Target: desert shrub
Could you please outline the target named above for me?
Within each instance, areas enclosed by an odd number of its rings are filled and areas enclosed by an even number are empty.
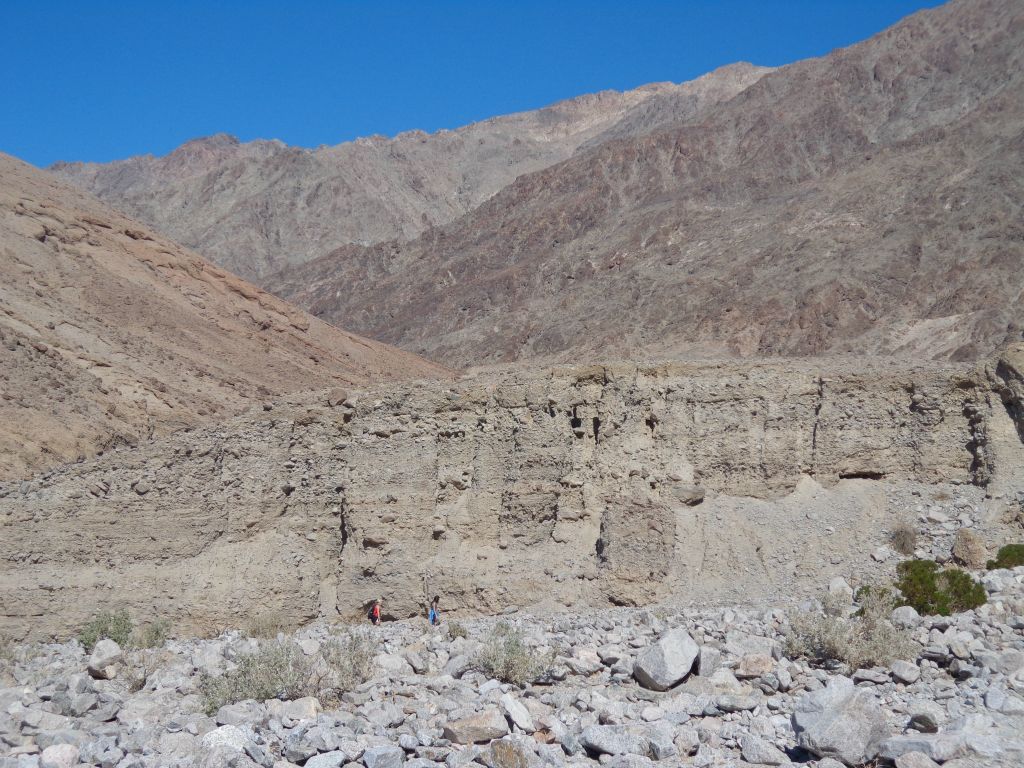
[[[199,686],[205,712],[212,715],[222,706],[249,699],[260,701],[276,698],[290,700],[307,696],[315,696],[326,702],[337,701],[342,693],[365,681],[372,675],[377,648],[374,642],[365,635],[351,632],[342,637],[329,640],[322,645],[318,654],[307,657],[295,643],[274,641],[261,645],[256,652],[240,658],[235,669],[218,676],[203,675]]]
[[[131,643],[133,647],[141,649],[150,649],[161,648],[166,642],[169,636],[170,625],[167,620],[160,619],[151,622],[135,631],[132,636]]]
[[[896,587],[902,595],[903,604],[912,606],[921,615],[946,615],[975,608],[987,602],[987,596],[983,586],[964,571],[956,568],[940,569],[936,562],[928,560],[908,560],[898,564]]]
[[[0,634],[0,662],[5,662],[10,663],[16,661],[17,653],[16,645],[13,638],[6,635]]]
[[[534,681],[549,671],[554,661],[554,653],[541,654],[527,645],[522,631],[502,622],[497,624],[485,640],[482,648],[474,658],[474,667],[491,677],[504,682],[519,685],[524,685]]]
[[[323,645],[321,651],[326,667],[321,684],[321,696],[329,692],[339,693],[349,690],[370,678],[373,674],[378,646],[366,633],[350,632],[339,638],[332,638]]]
[[[453,620],[449,620],[447,623],[447,630],[451,639],[462,638],[468,638],[468,632],[464,626],[460,622]]]
[[[124,649],[130,646],[134,625],[127,611],[122,610],[114,612],[105,612],[97,614],[79,633],[78,640],[83,645],[87,652],[91,652],[97,643],[103,639],[111,639]]]
[[[912,555],[916,548],[918,535],[916,529],[912,526],[904,522],[897,525],[890,534],[890,542],[894,550],[899,553],[905,555]]]
[[[987,566],[989,570],[1001,568],[1012,568],[1024,566],[1024,544],[1010,544],[999,548],[996,558],[988,561]]]
[[[289,642],[273,642],[262,646],[254,653],[243,656],[238,660],[236,668],[218,676],[203,675],[199,688],[205,712],[212,715],[222,706],[249,699],[260,701],[276,698],[288,700],[319,693],[319,679],[315,670],[315,659],[306,656],[298,646]]]
[[[285,629],[285,623],[280,614],[273,612],[267,612],[250,618],[244,631],[248,637],[260,639],[275,639],[279,633]]]
[[[853,669],[888,664],[897,659],[913,659],[918,649],[908,633],[893,626],[888,617],[898,601],[892,591],[885,588],[861,589],[858,595],[860,609],[851,616],[849,601],[845,596],[828,594],[822,599],[822,609],[795,613],[791,617],[785,637],[787,654],[793,657],[802,657],[818,663],[839,661]]]

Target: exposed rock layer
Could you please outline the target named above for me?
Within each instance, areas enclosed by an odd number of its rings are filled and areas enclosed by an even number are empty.
[[[390,140],[379,136],[310,151],[273,141],[241,143],[225,134],[192,141],[165,157],[142,156],[112,163],[60,163],[52,168],[58,174],[238,274],[251,278],[317,257],[347,243],[370,244],[394,238],[408,238],[464,214],[525,173],[537,171],[568,158],[581,144],[651,130],[658,124],[694,114],[706,106],[733,97],[769,69],[736,63],[684,84],[658,83],[622,93],[610,91],[578,97],[537,110],[494,118],[451,131],[403,133]]]
[[[359,617],[373,597],[385,597],[385,614],[414,615],[428,596],[442,593],[447,606],[485,612],[546,601],[574,605],[637,604],[675,594],[738,598],[797,593],[809,580],[816,584],[884,542],[884,531],[895,523],[879,481],[989,483],[1022,448],[1008,444],[999,457],[987,450],[985,427],[1006,410],[984,370],[930,366],[895,369],[863,361],[829,366],[810,361],[790,364],[621,365],[568,368],[535,375],[515,373],[467,379],[451,385],[399,384],[337,399],[282,403],[211,428],[182,432],[131,451],[122,449],[1,492],[0,509],[5,544],[0,582],[0,617],[15,635],[68,631],[104,605],[126,605],[141,615],[165,616],[189,630],[208,631],[237,623],[239,615],[275,610],[296,623],[319,615]]]
[[[580,360],[596,354],[634,357],[638,348],[659,356],[897,354],[936,359],[978,359],[1008,340],[1021,338],[1024,281],[1024,164],[1024,11],[1017,0],[961,0],[917,14],[861,44],[770,72],[739,95],[646,136],[609,140],[560,164],[522,177],[470,213],[409,243],[387,243],[368,249],[351,246],[263,281],[272,290],[323,317],[456,366],[523,359]]]
[[[415,356],[333,328],[219,268],[37,169],[0,153],[0,480],[93,454],[104,447],[235,414],[256,402],[301,389],[443,375],[448,372]]]

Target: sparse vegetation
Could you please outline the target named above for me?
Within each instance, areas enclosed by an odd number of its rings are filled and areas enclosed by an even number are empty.
[[[268,612],[251,617],[244,631],[250,637],[260,639],[275,639],[280,632],[284,631],[286,625],[281,615],[275,612]]]
[[[166,642],[169,637],[170,624],[167,620],[159,619],[151,622],[135,631],[132,637],[132,646],[136,648],[145,649],[161,648]]]
[[[4,662],[9,663],[15,661],[16,657],[16,646],[13,638],[6,635],[0,634],[0,662]]]
[[[375,657],[378,651],[376,643],[364,633],[350,632],[339,638],[333,638],[323,645],[321,652],[328,669],[326,681],[329,691],[340,693],[353,688],[371,677],[374,671]],[[322,699],[326,691],[321,691]]]
[[[77,638],[87,651],[91,653],[97,642],[103,639],[111,639],[124,649],[146,649],[162,647],[169,637],[170,623],[163,619],[157,619],[137,628],[127,610],[122,610],[114,612],[104,612],[96,615],[79,633]]]
[[[103,639],[111,639],[123,648],[129,647],[134,627],[132,620],[127,611],[122,610],[114,612],[103,612],[96,615],[79,633],[78,640],[83,645],[87,652],[91,652],[97,643]]]
[[[896,587],[903,597],[903,604],[910,605],[922,615],[946,615],[975,608],[987,603],[987,596],[983,586],[964,571],[956,568],[940,569],[936,562],[928,560],[908,560],[898,564]]]
[[[987,566],[988,570],[1003,568],[1012,568],[1024,566],[1024,544],[1010,544],[999,548],[996,558],[988,561]]]
[[[894,550],[899,553],[908,556],[913,554],[916,548],[918,535],[916,529],[908,523],[903,522],[898,524],[893,530],[890,535],[890,542]]]
[[[462,638],[468,638],[468,632],[464,626],[460,622],[453,620],[449,620],[447,623],[447,630],[451,639]]]
[[[204,675],[200,683],[200,691],[205,711],[211,715],[224,705],[250,699],[260,701],[276,698],[289,700],[313,695],[326,702],[337,700],[341,693],[363,682],[372,675],[376,646],[366,635],[350,633],[345,636],[327,641],[318,654],[307,657],[295,643],[274,641],[262,644],[256,652],[240,658],[235,669],[218,676]]]
[[[504,622],[499,622],[484,641],[483,647],[474,660],[474,666],[486,674],[500,681],[517,685],[523,685],[535,681],[550,669],[554,661],[554,653],[541,654],[527,645],[522,631],[514,628]]]
[[[826,594],[822,601],[822,609],[795,613],[790,619],[790,625],[786,635],[787,654],[796,657],[803,657],[818,663],[839,661],[853,669],[890,663],[896,659],[912,659],[916,654],[916,645],[908,633],[893,626],[888,618],[898,601],[891,590],[882,588],[860,590],[858,594],[860,608],[852,616],[848,599],[842,595]]]

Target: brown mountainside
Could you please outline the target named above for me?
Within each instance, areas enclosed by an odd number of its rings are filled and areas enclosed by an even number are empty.
[[[447,223],[479,205],[521,174],[539,170],[568,158],[580,145],[608,131],[619,133],[654,122],[669,111],[690,114],[709,104],[730,98],[770,70],[737,63],[684,84],[658,83],[626,92],[607,91],[564,101],[542,109],[498,117],[450,131],[403,133],[393,139],[373,137],[313,150],[291,147],[276,141],[240,142],[224,134],[190,142],[165,157],[142,156],[108,164],[60,163],[51,168],[55,173],[237,274],[251,278],[306,261],[348,243],[371,244],[390,239],[414,237],[432,225]]]
[[[109,445],[225,417],[273,396],[297,390],[418,377],[446,376],[448,372],[411,354],[340,331],[267,294],[29,165],[0,153],[0,481],[90,454]]]
[[[914,16],[860,44],[771,72],[731,100],[647,136],[615,138],[543,171],[524,176],[472,212],[413,241],[362,248],[351,246],[265,281],[272,290],[332,321],[454,365],[533,358],[573,359],[601,354],[742,355],[876,353],[955,359],[975,357],[1014,337],[1024,322],[1024,215],[1024,6],[1017,0],[961,0]]]

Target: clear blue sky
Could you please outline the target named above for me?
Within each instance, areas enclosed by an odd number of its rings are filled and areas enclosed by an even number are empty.
[[[42,166],[59,159],[105,161],[141,153],[164,154],[190,138],[226,131],[243,139],[276,138],[300,146],[332,144],[359,136],[418,128],[431,131],[607,88],[626,89],[651,81],[683,81],[738,59],[771,66],[821,54],[868,37],[917,9],[940,4],[934,0],[710,0],[700,2],[569,0],[562,2],[527,0],[324,2],[312,0],[168,0],[160,3],[142,0],[1,0],[0,5],[0,150]]]

